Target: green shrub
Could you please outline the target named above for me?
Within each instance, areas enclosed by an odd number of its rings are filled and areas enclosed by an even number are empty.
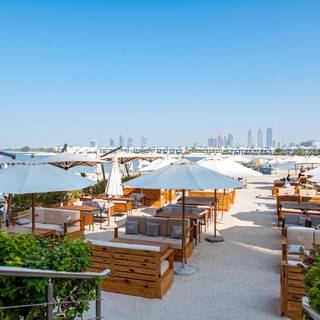
[[[50,270],[77,272],[84,272],[89,265],[90,249],[90,245],[82,239],[72,240],[67,237],[60,240],[55,240],[47,238],[40,238],[34,235],[18,233],[16,234],[10,234],[0,231],[0,265]],[[59,320],[63,319],[67,320],[71,320],[82,315],[88,308],[88,302],[72,303],[75,301],[85,301],[95,299],[95,290],[98,279],[90,280],[53,279],[54,301],[63,303],[58,307],[54,307],[55,319]],[[27,304],[46,303],[48,280],[43,278],[0,277],[0,306],[6,306]],[[39,307],[32,307],[6,310],[0,314],[0,319],[10,320],[21,319],[46,319],[46,307],[41,306]]]
[[[305,267],[305,284],[306,294],[309,299],[310,306],[317,312],[320,313],[320,246],[316,245],[310,252],[305,252],[303,249],[301,252],[303,256],[303,260]],[[309,316],[306,315],[306,319],[310,319]]]

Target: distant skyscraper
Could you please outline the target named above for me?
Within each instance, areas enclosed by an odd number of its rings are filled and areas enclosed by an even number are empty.
[[[234,145],[234,134],[230,133],[229,132],[228,137],[227,146],[232,148]]]
[[[119,137],[119,145],[120,147],[124,147],[125,145],[125,137],[121,135]]]
[[[273,132],[272,128],[267,128],[266,131],[266,146],[267,148],[271,148],[273,145]]]
[[[263,143],[263,134],[262,129],[260,129],[258,130],[257,139],[257,144],[258,148],[263,148],[264,144]]]
[[[128,149],[129,148],[133,147],[133,139],[130,137],[128,137],[127,144]]]
[[[96,148],[97,146],[97,141],[95,140],[91,140],[90,143],[90,147],[92,148]]]
[[[113,138],[110,138],[109,142],[109,146],[111,147],[115,147],[115,142]]]
[[[248,132],[247,146],[248,148],[252,148],[254,147],[253,138],[252,130],[250,128]]]
[[[214,147],[214,138],[208,138],[208,147]]]
[[[218,137],[218,147],[220,148],[224,146],[224,135],[222,134],[221,133]]]
[[[142,136],[141,139],[141,147],[144,148],[147,146],[147,137],[146,136]]]

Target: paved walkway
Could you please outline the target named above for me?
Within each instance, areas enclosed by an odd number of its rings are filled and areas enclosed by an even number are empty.
[[[236,202],[230,213],[226,213],[223,222],[218,225],[221,235],[225,238],[225,242],[213,244],[204,241],[196,248],[190,262],[198,270],[195,275],[187,277],[175,276],[174,283],[166,296],[161,300],[154,299],[152,300],[110,293],[104,293],[103,309],[104,319],[117,320],[131,319],[136,320],[154,320],[183,320],[194,319],[211,320],[244,319],[265,320],[279,319],[279,303],[280,281],[279,274],[280,252],[280,231],[276,228],[275,201],[270,196],[271,181],[275,178],[263,176],[255,179],[246,190],[238,190]]]

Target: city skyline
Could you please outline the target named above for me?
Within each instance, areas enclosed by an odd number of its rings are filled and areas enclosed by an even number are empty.
[[[259,2],[233,1],[173,2],[166,0],[159,2],[136,1],[132,2],[113,1],[89,3],[80,1],[47,2],[39,6],[37,1],[7,2],[2,4],[0,14],[2,49],[0,63],[0,108],[1,112],[0,147],[31,145],[87,144],[91,137],[106,144],[106,137],[113,137],[117,144],[119,134],[132,137],[137,144],[143,134],[155,145],[169,145],[206,144],[208,138],[223,133],[234,132],[237,143],[246,144],[249,127],[255,136],[259,128],[271,127],[276,134],[276,140],[287,144],[311,139],[320,140],[318,124],[320,93],[319,66],[320,44],[318,38],[320,27],[318,16],[320,3],[313,1],[306,2],[277,1]],[[304,117],[301,113],[307,115],[307,125],[299,125]]]

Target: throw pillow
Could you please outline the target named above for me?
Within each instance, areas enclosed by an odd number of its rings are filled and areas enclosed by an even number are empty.
[[[182,226],[178,225],[172,225],[170,235],[171,238],[177,239],[181,239],[182,237]]]
[[[20,218],[22,219],[18,219],[16,222],[17,225],[26,225],[32,222],[30,221],[32,220],[28,219]]]
[[[159,233],[159,224],[155,223],[147,222],[146,233],[147,236],[150,236],[157,237]]]
[[[137,221],[126,221],[126,226],[125,233],[128,234],[138,234],[138,230],[139,222]]]
[[[307,217],[304,215],[300,215],[299,217],[298,224],[302,226],[306,226],[307,221]]]

